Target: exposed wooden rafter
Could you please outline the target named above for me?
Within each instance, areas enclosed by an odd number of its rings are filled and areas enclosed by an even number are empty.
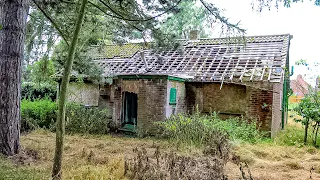
[[[288,43],[290,39],[290,35],[275,35],[273,36],[262,36],[246,37],[247,43],[243,46],[235,44],[236,41],[228,42],[229,38],[201,39],[197,41],[191,41],[181,40],[185,44],[181,47],[182,51],[173,50],[163,51],[156,53],[149,49],[144,50],[146,63],[148,63],[149,71],[141,71],[145,64],[137,52],[141,51],[141,46],[138,44],[127,44],[120,46],[107,46],[107,59],[100,56],[95,60],[99,66],[104,67],[104,74],[120,75],[149,74],[154,74],[189,77],[191,81],[241,82],[246,81],[263,81],[267,80],[271,82],[279,82],[284,74],[283,70],[288,52]],[[162,56],[162,61],[157,58]]]

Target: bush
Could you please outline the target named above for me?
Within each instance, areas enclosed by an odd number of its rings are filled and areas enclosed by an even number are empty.
[[[219,130],[228,134],[230,139],[233,140],[238,140],[251,143],[255,143],[265,138],[265,137],[267,133],[265,132],[260,131],[260,130],[256,128],[260,126],[255,122],[257,121],[251,121],[244,118],[230,118],[226,120],[223,120],[219,119],[215,114],[212,118],[214,126]]]
[[[66,133],[81,133],[100,134],[108,133],[111,121],[111,117],[106,109],[102,110],[96,107],[85,107],[81,105],[77,104],[67,104],[66,121]],[[21,115],[22,119],[21,126],[21,131],[23,132],[33,130],[37,128],[43,128],[53,130],[55,129],[55,125],[57,109],[57,104],[48,99],[36,99],[32,101],[24,99],[21,104]]]
[[[165,121],[157,123],[160,127],[159,131],[161,136],[172,140],[180,144],[186,144],[193,145],[197,146],[206,145],[210,139],[214,136],[219,132],[228,136],[231,140],[235,141],[236,140],[254,143],[264,138],[264,134],[258,130],[255,122],[249,123],[246,119],[242,118],[235,118],[224,120],[219,119],[215,113],[210,116],[204,115],[200,115],[200,113],[196,113],[192,115],[182,115],[182,114],[171,117]]]
[[[40,99],[32,101],[24,99],[21,102],[21,130],[22,132],[32,130],[38,128],[47,128],[49,129],[53,127],[56,119],[56,112],[57,108],[56,103],[48,99]]]
[[[109,132],[110,122],[111,124],[111,118],[109,113],[106,108],[102,110],[96,107],[85,107],[81,105],[77,104],[68,104],[67,108],[66,117],[66,132],[73,133],[81,133],[100,134],[104,134]]]
[[[57,88],[55,85],[46,83],[39,84],[31,83],[23,83],[21,88],[21,93],[22,99],[26,99],[33,100],[39,99],[48,98],[53,101],[56,99],[57,93]]]

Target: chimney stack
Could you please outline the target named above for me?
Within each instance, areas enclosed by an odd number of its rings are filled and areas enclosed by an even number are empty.
[[[189,36],[189,40],[198,40],[198,31],[196,30],[191,30]]]

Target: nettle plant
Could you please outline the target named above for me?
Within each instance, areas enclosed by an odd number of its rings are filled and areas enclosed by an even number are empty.
[[[300,118],[295,118],[295,121],[298,122],[302,123],[305,127],[304,144],[307,144],[308,132],[309,127],[313,127],[312,134],[313,132],[313,145],[317,147],[317,140],[318,132],[320,124],[320,108],[319,110],[320,104],[320,92],[313,91],[309,91],[311,92],[305,96],[297,107],[293,109],[302,117]]]

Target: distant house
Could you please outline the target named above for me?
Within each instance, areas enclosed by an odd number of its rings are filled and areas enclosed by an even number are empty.
[[[250,118],[255,118],[264,130],[270,131],[273,136],[282,128],[286,121],[287,115],[287,93],[289,86],[289,78],[284,70],[289,68],[289,53],[290,35],[256,36],[245,37],[240,44],[237,38],[224,38],[181,40],[182,45],[181,49],[156,52],[150,49],[143,49],[141,44],[112,45],[107,47],[105,53],[96,59],[96,63],[104,69],[104,76],[112,78],[111,82],[98,85],[88,82],[81,88],[75,83],[71,83],[71,97],[75,100],[87,105],[105,107],[112,111],[112,118],[118,128],[127,129],[139,127],[149,131],[153,130],[154,122],[164,120],[174,114],[183,113],[193,113],[196,106],[201,113],[219,112],[220,116],[244,116]],[[77,100],[77,95],[82,97]]]
[[[291,96],[289,97],[289,101],[294,103],[295,102],[300,102],[300,101],[308,92],[310,86],[303,78],[301,74],[299,74],[296,79],[290,81],[290,88],[291,88],[293,92]]]

